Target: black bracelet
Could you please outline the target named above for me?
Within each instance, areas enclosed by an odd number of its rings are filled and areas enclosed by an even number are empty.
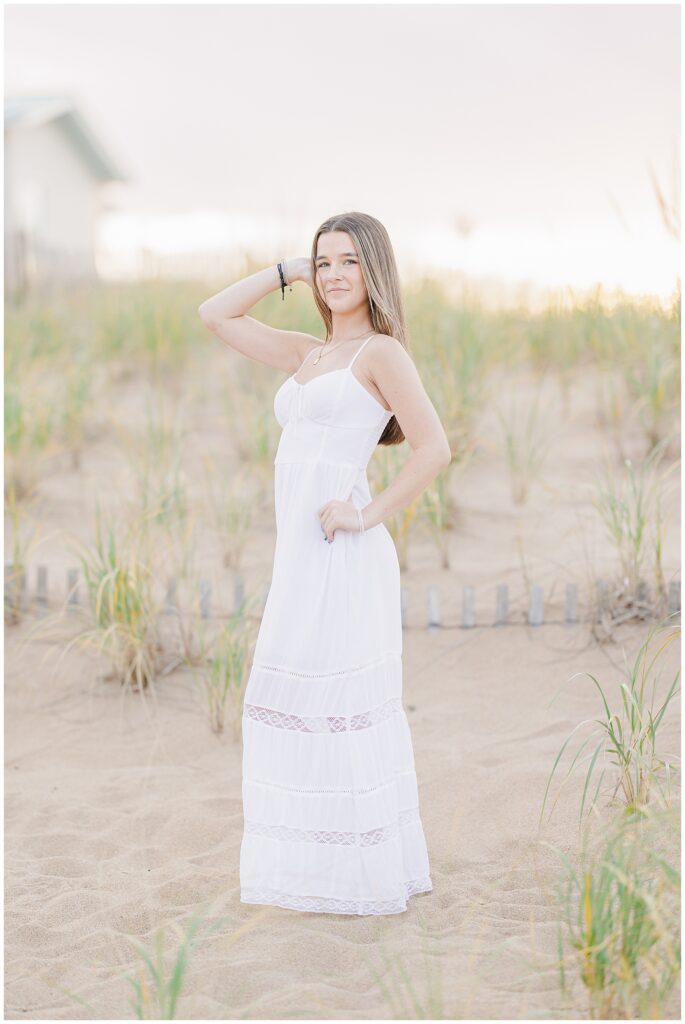
[[[285,260],[277,264],[278,271],[281,283],[282,297],[283,301],[285,297],[285,285],[288,284],[290,290],[292,293],[292,287],[290,283],[287,279],[284,272],[285,266]]]

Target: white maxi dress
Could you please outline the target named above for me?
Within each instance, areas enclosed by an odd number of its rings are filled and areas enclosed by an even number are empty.
[[[402,702],[402,640],[399,562],[392,537],[382,523],[360,532],[337,530],[332,542],[327,544],[317,512],[328,500],[339,499],[363,508],[371,499],[366,467],[391,416],[353,373],[353,363],[370,338],[364,340],[347,367],[324,372],[300,385],[291,375],[275,393],[274,411],[282,431],[275,459],[275,508],[277,531],[272,578],[260,626],[244,700],[242,787],[244,827],[240,851],[240,898],[242,903],[271,905],[303,911],[363,915],[384,915],[405,912],[409,896],[432,890],[426,842],[421,821],[411,733]]]

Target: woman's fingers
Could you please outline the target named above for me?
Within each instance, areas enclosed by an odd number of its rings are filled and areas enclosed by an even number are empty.
[[[324,539],[330,543],[333,539],[334,535],[334,530],[333,526],[334,516],[333,502],[329,502],[324,505],[320,511],[320,521],[322,530],[324,535]]]

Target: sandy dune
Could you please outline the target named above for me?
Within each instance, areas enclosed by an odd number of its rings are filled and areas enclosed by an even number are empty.
[[[156,710],[94,678],[90,661],[75,652],[51,681],[50,663],[38,665],[44,646],[34,645],[8,662],[6,704],[6,1017],[105,1019],[131,1016],[127,981],[140,961],[124,933],[149,941],[159,925],[186,924],[200,903],[212,903],[211,918],[225,917],[225,925],[198,948],[191,961],[178,1016],[213,1019],[307,1017],[366,1019],[418,1015],[399,968],[405,968],[426,1016],[496,1019],[563,1015],[554,970],[555,914],[546,885],[557,874],[554,856],[536,846],[537,817],[548,772],[561,743],[577,720],[598,712],[591,686],[570,683],[549,709],[547,701],[570,673],[585,668],[608,680],[618,678],[604,651],[586,647],[586,629],[551,626],[536,630],[518,626],[502,629],[448,630],[430,635],[414,628],[405,633],[405,702],[412,727],[422,810],[435,889],[412,899],[407,914],[379,918],[315,915],[239,904],[238,855],[242,825],[239,746],[211,735],[188,678],[164,680]],[[574,846],[577,785],[558,807],[543,837],[568,852]],[[380,974],[394,1001],[385,996],[373,973]],[[667,729],[675,750],[675,722]]]
[[[161,679],[157,708],[100,677],[108,667],[74,649],[54,675],[46,636],[20,649],[26,624],[6,631],[5,969],[7,1018],[108,1019],[133,1016],[129,981],[141,962],[128,934],[151,946],[156,929],[166,926],[170,952],[178,947],[172,924],[185,926],[202,903],[222,925],[192,955],[177,1015],[194,1019],[431,1017],[493,1019],[587,1015],[584,993],[579,990],[573,1011],[563,1009],[555,971],[556,917],[550,885],[557,876],[557,857],[537,843],[537,822],[548,774],[563,740],[580,720],[600,713],[597,695],[588,679],[567,684],[550,708],[551,697],[574,672],[593,671],[616,698],[623,656],[620,646],[597,647],[585,625],[563,626],[564,584],[578,582],[584,614],[584,577],[605,572],[615,561],[595,513],[588,507],[587,482],[603,442],[593,423],[593,388],[574,389],[571,408],[554,431],[543,478],[523,508],[512,507],[506,471],[494,452],[491,415],[478,426],[485,457],[455,479],[459,521],[451,539],[452,569],[439,571],[435,549],[418,539],[402,582],[409,588],[408,627],[404,635],[404,703],[410,720],[434,892],[412,897],[407,913],[384,918],[317,915],[240,904],[238,866],[242,821],[240,745],[210,732],[200,695],[187,673]],[[90,444],[82,478],[66,468],[42,483],[44,540],[38,558],[61,583],[73,558],[66,555],[59,528],[91,537],[94,495],[111,486],[123,464],[115,438]],[[255,522],[245,559],[248,588],[263,586],[273,558],[273,516],[265,508]],[[542,838],[568,852],[574,851],[581,776],[567,790]],[[677,483],[664,502],[664,574],[669,581],[679,568]],[[212,548],[202,551],[197,571],[212,578],[214,609],[231,607],[231,581]],[[224,452],[227,443],[210,405],[194,423],[191,444]],[[526,581],[544,585],[546,625],[525,626]],[[495,586],[506,581],[511,585],[511,626],[493,628]],[[444,629],[426,632],[426,588],[433,583],[440,588]],[[475,585],[478,627],[459,629],[462,586]],[[621,635],[629,661],[647,635],[647,626],[630,626]],[[663,750],[679,750],[677,705],[659,739]],[[678,666],[674,643],[663,668],[669,680]],[[523,378],[517,392],[523,401],[540,386]],[[678,1017],[678,997],[673,993],[670,1016]],[[550,408],[557,408],[555,385],[550,384]]]

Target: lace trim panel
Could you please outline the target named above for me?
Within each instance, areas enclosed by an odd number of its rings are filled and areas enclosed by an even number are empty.
[[[394,899],[386,900],[369,900],[339,899],[320,897],[301,897],[264,889],[241,889],[241,903],[268,904],[301,911],[366,915],[375,915],[399,913],[406,911],[408,897],[420,893],[433,891],[431,876],[405,882],[405,894]]]
[[[361,730],[375,725],[402,710],[401,698],[394,697],[370,710],[350,717],[338,716],[304,717],[285,713],[251,704],[244,704],[243,711],[245,717],[278,728],[313,733],[336,733]]]
[[[245,832],[269,838],[291,842],[311,842],[328,845],[359,846],[365,847],[380,844],[399,837],[401,826],[420,820],[419,808],[415,807],[400,812],[398,820],[386,826],[361,833],[301,829],[280,825],[270,825],[252,821],[245,821]]]

